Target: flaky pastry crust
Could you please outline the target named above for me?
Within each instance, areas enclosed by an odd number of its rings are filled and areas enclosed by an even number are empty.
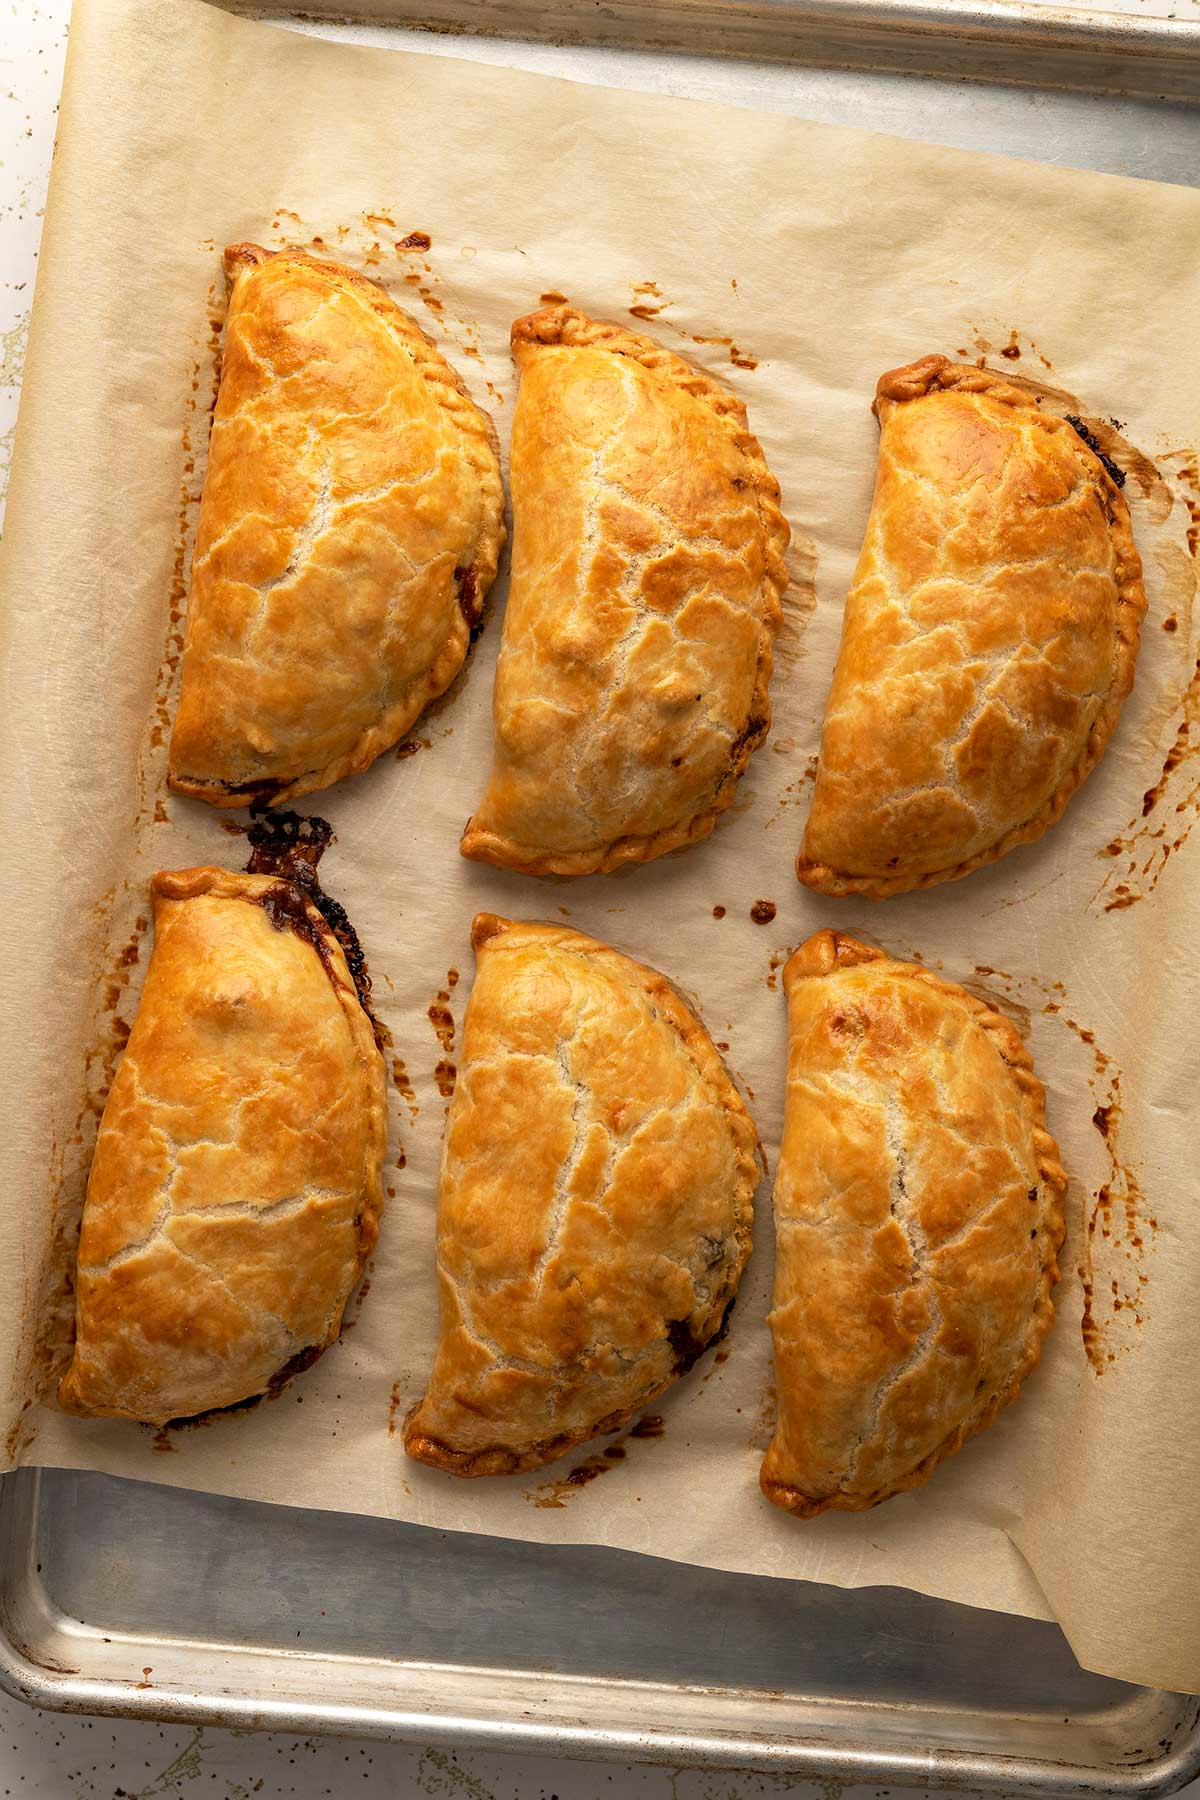
[[[231,288],[220,384],[191,578],[179,704],[168,757],[171,788],[222,807],[289,801],[362,770],[407,732],[429,701],[445,691],[463,663],[504,543],[504,502],[494,428],[457,375],[412,319],[375,284],[350,269],[298,253],[240,244],[224,253]]]
[[[1100,758],[1133,683],[1145,594],[1126,501],[1117,482],[1072,426],[991,371],[932,355],[881,377],[875,407],[881,427],[876,490],[859,563],[846,603],[842,641],[828,702],[814,794],[797,871],[800,881],[824,894],[881,897],[958,878],[1044,833]]]
[[[538,875],[584,875],[650,859],[706,837],[733,797],[738,779],[769,729],[772,646],[781,621],[788,528],[779,507],[779,493],[738,399],[707,375],[646,338],[556,305],[515,321],[511,339],[520,376],[510,468],[515,527],[512,575],[494,691],[494,760],[486,791],[461,840],[464,856]]]
[[[771,1324],[779,1405],[774,1437],[761,1468],[761,1485],[769,1500],[802,1518],[830,1509],[859,1511],[919,1484],[1012,1400],[1038,1361],[1052,1318],[1066,1179],[1045,1120],[1045,1095],[1021,1038],[1010,1022],[981,999],[928,971],[826,929],[809,939],[784,965],[790,1040],[785,1123],[774,1196],[778,1256]]]
[[[757,1139],[753,1122],[702,1026],[662,975],[587,937],[557,925],[511,922],[483,913],[473,925],[478,971],[465,1016],[462,1053],[443,1146],[438,1215],[439,1341],[427,1392],[407,1423],[404,1442],[409,1456],[460,1476],[483,1476],[532,1469],[619,1425],[671,1384],[721,1332],[750,1250]]]
[[[156,874],[152,884],[155,942],[136,1016],[104,1109],[90,1173],[78,1255],[76,1345],[58,1396],[67,1410],[158,1424],[235,1404],[278,1387],[337,1338],[343,1310],[377,1235],[386,1137],[386,1088],[383,1062],[335,935],[301,889],[278,879],[206,867]]]

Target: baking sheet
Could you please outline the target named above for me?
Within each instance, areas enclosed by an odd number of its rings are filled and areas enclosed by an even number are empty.
[[[256,1497],[552,1542],[599,1542],[722,1567],[854,1585],[879,1582],[1060,1621],[1085,1667],[1170,1688],[1200,1687],[1196,1594],[1195,1231],[1187,1112],[1197,1073],[1189,970],[1193,713],[1197,387],[1192,345],[1200,200],[1193,192],[938,150],[776,118],[300,39],[184,0],[79,0],[4,540],[5,978],[11,1092],[0,1258],[4,1361],[18,1368],[7,1447],[14,1460],[80,1466]],[[274,1403],[171,1434],[73,1420],[25,1403],[55,1348],[30,1330],[79,1207],[95,1121],[144,968],[145,883],[154,867],[245,859],[245,843],[209,810],[164,795],[165,741],[219,329],[219,245],[243,237],[314,243],[356,261],[407,298],[506,432],[513,404],[506,328],[547,291],[645,328],[725,376],[745,398],[797,533],[796,580],[774,684],[775,728],[716,838],[684,856],[608,881],[546,885],[462,863],[454,846],[481,782],[503,582],[463,679],[416,730],[417,751],[311,800],[338,835],[321,873],[358,925],[397,1058],[388,1215],[366,1294],[339,1346]],[[459,1019],[470,979],[468,924],[476,908],[565,919],[659,965],[691,995],[743,1084],[773,1162],[783,1096],[784,1013],[777,964],[814,927],[838,922],[984,986],[1028,1023],[1073,1185],[1060,1319],[1044,1367],[1014,1410],[923,1490],[866,1515],[796,1523],[761,1502],[754,1479],[769,1420],[770,1205],[760,1190],[758,1242],[727,1346],[655,1408],[665,1423],[599,1479],[565,1487],[566,1464],[538,1476],[467,1485],[405,1463],[395,1429],[420,1389],[431,1349],[434,1177],[452,1053],[441,1009]],[[1050,837],[966,883],[874,907],[819,901],[791,874],[845,589],[868,506],[876,440],[868,405],[878,371],[935,347],[1073,389],[1090,414],[1114,413],[1162,473],[1135,461],[1128,486],[1152,596],[1137,690],[1108,757]],[[807,533],[816,547],[816,608],[806,615]]]

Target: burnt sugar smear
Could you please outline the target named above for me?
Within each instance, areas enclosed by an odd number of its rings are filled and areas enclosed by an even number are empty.
[[[251,851],[245,872],[277,878],[281,885],[264,896],[272,922],[290,925],[304,936],[307,917],[291,898],[285,882],[300,890],[323,917],[343,951],[360,1002],[371,1021],[378,1041],[384,1029],[375,1018],[371,1006],[371,980],[361,943],[342,905],[323,890],[317,873],[321,859],[335,838],[330,822],[318,816],[302,816],[292,811],[270,811],[254,817],[246,831]]]

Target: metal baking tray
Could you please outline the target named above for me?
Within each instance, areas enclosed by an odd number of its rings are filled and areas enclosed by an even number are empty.
[[[1200,1701],[1083,1673],[1057,1627],[879,1588],[853,1590],[723,1573],[600,1548],[534,1546],[354,1516],[280,1508],[78,1472],[24,1470],[0,1480],[0,1686],[40,1707],[180,1721],[416,1739],[425,1743],[765,1770],[845,1783],[1057,1795],[1167,1795],[1200,1774]],[[343,24],[348,0],[308,0],[301,28],[470,56],[605,83],[720,99],[978,149],[1200,185],[1200,25],[971,0],[352,0],[361,22]],[[261,1],[238,9],[287,18]]]
[[[4,1480],[0,1524],[2,1681],[11,1691],[42,1707],[307,1732],[326,1730],[495,1749],[750,1768],[845,1782],[1071,1795],[1164,1795],[1188,1781],[1200,1765],[1200,1702],[1082,1673],[1056,1627],[879,1588],[852,1590],[730,1574],[597,1548],[537,1546],[344,1515],[314,1513],[72,1472],[25,1471]]]

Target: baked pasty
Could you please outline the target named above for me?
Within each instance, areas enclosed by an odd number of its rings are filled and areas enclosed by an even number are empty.
[[[803,1518],[831,1508],[859,1511],[919,1483],[1012,1400],[1037,1361],[1052,1318],[1066,1179],[1045,1124],[1044,1092],[1015,1027],[983,1001],[918,965],[902,963],[833,931],[820,931],[785,964],[789,1047],[784,1133],[774,1191],[777,1261],[772,1314],[778,1405],[775,1435],[762,1465],[761,1484],[769,1500]]]
[[[228,1406],[272,1390],[310,1363],[338,1336],[344,1306],[377,1235],[386,1126],[385,1069],[334,932],[298,887],[277,878],[198,868],[154,876],[155,943],[136,1017],[105,1106],[90,1173],[78,1255],[76,1350],[58,1393],[63,1406],[76,1413],[120,1416],[156,1424]]]
[[[447,689],[462,665],[504,542],[503,496],[494,431],[455,373],[410,317],[370,280],[335,264],[243,243],[224,252],[231,288],[221,376],[191,578],[179,703],[169,754],[169,783],[175,790],[224,807],[291,800],[362,770],[407,732],[427,703]]]
[[[512,574],[494,690],[494,761],[485,794],[461,841],[464,856],[535,874],[583,875],[647,860],[707,836],[768,729],[772,644],[780,623],[788,528],[778,507],[779,493],[737,399],[703,373],[644,338],[562,305],[516,320],[511,335],[520,378],[510,465],[515,534]]]
[[[721,1332],[750,1249],[757,1141],[755,1129],[706,1032],[664,978],[601,943],[560,926],[509,922],[484,913],[473,924],[478,973],[465,1015],[462,1053],[443,1146],[437,1229],[441,1332],[427,1393],[408,1421],[404,1448],[415,1459],[462,1476],[505,1474],[543,1465],[597,1434],[614,1430],[679,1376]]]
[[[1028,395],[987,370],[931,356],[880,378],[875,406],[881,428],[876,488],[862,552],[846,604],[841,646],[829,697],[813,799],[797,870],[801,882],[826,894],[880,897],[961,877],[1046,831],[1099,759],[1132,685],[1145,595],[1126,502],[1112,473],[1065,419],[1041,412]]]

